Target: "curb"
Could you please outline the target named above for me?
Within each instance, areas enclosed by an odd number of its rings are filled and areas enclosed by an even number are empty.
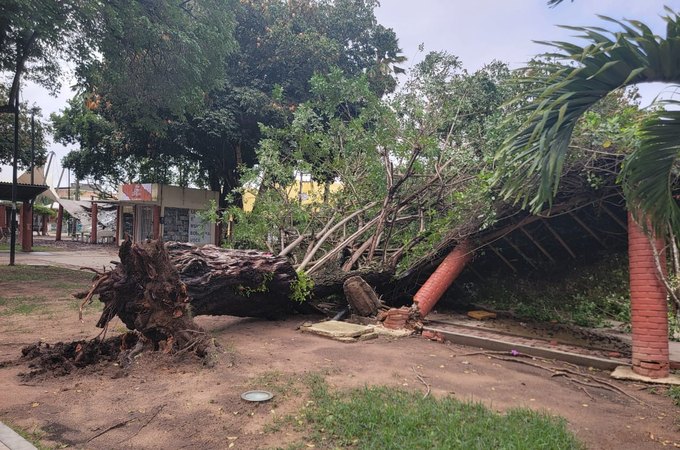
[[[603,370],[613,370],[617,367],[622,365],[621,361],[610,360],[603,358],[572,353],[557,350],[512,343],[490,338],[476,336],[430,327],[424,327],[423,330],[439,333],[452,343],[473,347],[479,347],[499,351],[508,351],[515,350],[531,356],[560,360],[587,367],[592,367]]]
[[[4,424],[5,423],[0,422],[0,450],[8,449],[9,450],[37,450],[37,448],[27,441],[13,430]]]

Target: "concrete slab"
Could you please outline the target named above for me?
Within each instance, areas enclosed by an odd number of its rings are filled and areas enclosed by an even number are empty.
[[[414,334],[414,330],[408,329],[390,329],[385,327],[381,325],[376,325],[373,330],[378,334],[391,337],[406,337]]]
[[[356,338],[362,335],[373,332],[373,327],[332,320],[300,327],[300,331],[308,332],[332,338]]]
[[[13,430],[1,422],[0,423],[0,450],[37,450],[36,447],[31,444]]]
[[[615,379],[624,380],[637,381],[649,383],[680,386],[680,375],[672,374],[665,378],[652,378],[635,373],[630,366],[617,366],[610,376]]]

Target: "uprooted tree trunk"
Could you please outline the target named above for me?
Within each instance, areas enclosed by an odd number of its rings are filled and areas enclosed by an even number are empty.
[[[92,288],[86,293],[76,294],[76,297],[85,298],[83,305],[92,299],[96,293],[105,306],[97,326],[106,329],[110,321],[117,315],[129,329],[138,331],[158,349],[162,344],[169,351],[193,351],[199,356],[205,356],[213,343],[206,333],[193,321],[190,309],[190,301],[185,285],[180,280],[178,271],[168,256],[162,241],[153,241],[143,244],[133,244],[128,240],[123,243],[119,251],[120,263],[112,271],[100,273],[96,276]]]
[[[206,245],[201,247],[186,243],[173,242],[166,244],[170,259],[176,268],[190,298],[192,313],[196,315],[230,315],[242,317],[255,317],[274,318],[292,312],[294,305],[290,298],[291,285],[297,280],[296,272],[286,258],[258,251],[236,250],[227,250],[211,245]]]
[[[83,305],[91,300],[96,293],[106,306],[96,326],[103,328],[117,315],[129,329],[138,331],[157,348],[164,346],[167,350],[182,351],[192,350],[199,355],[205,355],[212,344],[211,340],[191,318],[196,315],[230,315],[244,317],[276,318],[292,312],[301,305],[291,299],[291,292],[298,280],[298,276],[287,258],[258,251],[228,250],[211,245],[201,246],[174,242],[166,244],[159,240],[135,245],[128,241],[124,242],[119,251],[120,263],[110,272],[98,272],[91,289],[75,296],[84,299]],[[308,293],[322,298],[332,293],[341,293],[346,279],[357,274],[341,272],[339,273],[319,272],[314,290]],[[369,282],[388,283],[392,272],[378,272]]]

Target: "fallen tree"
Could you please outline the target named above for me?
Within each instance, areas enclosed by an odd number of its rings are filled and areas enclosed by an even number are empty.
[[[193,315],[230,315],[242,317],[255,317],[274,318],[291,312],[295,305],[290,301],[291,287],[297,282],[297,274],[286,258],[275,256],[265,252],[246,250],[226,250],[212,245],[198,246],[186,243],[171,242],[165,245],[170,259],[179,273],[179,278],[186,287]]]
[[[287,258],[259,251],[229,250],[210,245],[200,246],[185,243],[154,241],[135,244],[128,240],[123,243],[119,251],[120,262],[112,271],[96,272],[92,288],[75,296],[83,300],[83,306],[97,294],[105,306],[97,325],[105,330],[111,320],[117,315],[129,329],[139,332],[143,337],[136,351],[146,342],[152,343],[155,348],[163,347],[169,351],[182,351],[190,349],[200,356],[205,356],[212,342],[191,317],[198,315],[227,315],[247,317],[277,318],[300,309],[302,305],[293,294],[305,289],[303,297],[312,298],[316,292],[325,296],[343,291],[343,283],[352,273],[343,273],[333,276],[321,271],[318,284],[313,287],[311,283],[301,286],[300,278]],[[391,278],[389,273],[376,273],[375,281],[388,283]],[[309,304],[313,308],[313,300]]]

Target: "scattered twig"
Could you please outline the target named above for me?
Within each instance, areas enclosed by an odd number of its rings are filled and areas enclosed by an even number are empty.
[[[583,377],[594,381],[610,388],[610,390],[613,390],[638,402],[644,405],[644,402],[631,395],[627,393],[616,385],[612,384],[593,376],[576,371],[574,371],[564,368],[559,369],[559,371]]]
[[[553,372],[556,370],[541,365],[522,360],[510,358],[505,358],[489,354],[488,356],[492,358],[505,361],[514,362],[527,365],[548,371]]]
[[[583,391],[591,400],[595,400],[593,396],[584,388],[586,387],[581,386],[581,390],[583,390]]]
[[[156,409],[148,420],[140,426],[138,430],[135,433],[119,442],[117,443],[119,444],[130,439],[131,439],[139,434],[143,428],[145,428],[162,410],[166,405],[167,404],[163,404],[156,408]]]
[[[427,390],[423,397],[423,399],[427,398],[429,395],[431,391],[431,387],[430,386],[424,379],[416,370],[414,366],[412,366],[412,369],[419,381],[425,385]]]
[[[105,270],[103,271],[99,271],[96,269],[89,267],[80,267],[80,270],[85,271],[91,271],[100,276],[104,275],[105,274]]]
[[[85,441],[84,443],[86,444],[97,438],[110,431],[115,429],[120,428],[135,420],[137,420],[138,419],[134,417],[117,423],[101,431]]]
[[[96,291],[102,283],[110,277],[106,274],[103,274],[94,284],[81,304],[79,310],[79,319],[82,323],[83,321],[82,317],[83,313],[83,309],[86,304],[91,303],[92,298]]]
[[[617,386],[590,375],[564,368],[556,369],[547,367],[526,361],[509,358],[505,358],[489,354],[488,356],[492,358],[512,362],[523,364],[542,369],[553,373],[553,376],[564,376],[577,383],[592,387],[597,387],[606,389],[613,391],[630,398],[635,401],[643,405],[647,405],[643,401],[629,394]],[[602,385],[594,385],[590,383],[583,382],[567,376],[566,374],[570,374],[593,380],[594,381]]]

